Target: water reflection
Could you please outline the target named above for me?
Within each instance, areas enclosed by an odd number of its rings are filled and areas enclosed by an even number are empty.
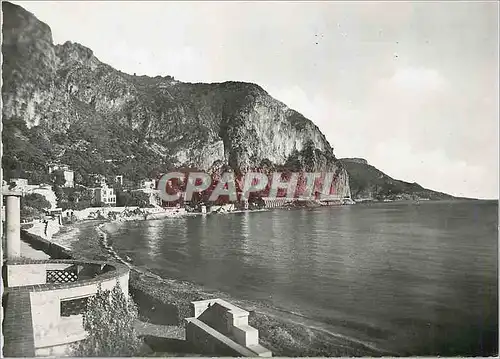
[[[250,214],[249,212],[245,212],[240,215],[241,223],[241,234],[243,238],[248,239],[250,232],[249,219],[250,221]]]
[[[150,221],[146,227],[145,230],[146,237],[145,235],[146,242],[148,249],[148,256],[154,259],[161,254],[161,250],[160,243],[162,240],[162,236],[161,234],[164,229],[165,222],[161,221]]]
[[[250,227],[250,212],[244,212],[241,216],[241,239],[240,243],[241,249],[241,257],[246,265],[251,261],[251,255],[249,247]]]
[[[187,218],[183,218],[179,220],[174,222],[173,220],[171,223],[176,223],[173,225],[177,228],[180,228],[180,234],[181,234],[179,239],[181,244],[186,244],[189,238],[188,235],[188,233]]]
[[[477,218],[468,207],[455,209],[429,204],[426,208],[418,209],[407,206],[381,206],[374,205],[304,210],[202,216],[185,219],[166,220],[163,228],[152,222],[147,230],[132,223],[124,225],[118,245],[132,255],[135,263],[149,266],[151,262],[171,276],[188,280],[229,293],[234,296],[299,311],[308,318],[328,326],[328,330],[414,355],[441,354],[480,354],[478,347],[483,345],[489,329],[498,327],[497,270],[498,251],[496,207],[482,214],[481,218],[488,218],[484,227],[477,224]],[[445,350],[453,346],[458,349],[456,353]]]

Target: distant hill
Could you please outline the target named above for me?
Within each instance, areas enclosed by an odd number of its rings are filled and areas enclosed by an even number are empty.
[[[456,199],[456,197],[443,193],[430,190],[423,187],[416,183],[410,183],[394,179],[369,164],[366,160],[358,158],[345,158],[340,160],[346,169],[349,175],[351,193],[353,200],[382,200],[386,199],[391,200],[407,200],[426,199],[433,200]]]

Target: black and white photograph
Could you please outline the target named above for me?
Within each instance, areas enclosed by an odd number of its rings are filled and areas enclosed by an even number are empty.
[[[2,357],[499,357],[498,279],[499,249],[499,1],[19,1],[1,1],[1,56],[2,304]]]

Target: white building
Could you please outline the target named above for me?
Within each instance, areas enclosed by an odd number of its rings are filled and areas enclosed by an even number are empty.
[[[70,170],[64,170],[63,173],[65,181],[64,187],[74,187],[74,172]]]
[[[92,191],[92,203],[101,203],[106,206],[115,206],[116,204],[116,195],[113,188],[109,187],[105,183],[100,186],[102,187],[93,188],[89,189]]]
[[[116,176],[115,177],[115,182],[121,183],[119,184],[123,186],[123,175],[118,175]]]
[[[141,188],[146,189],[156,189],[156,184],[155,180],[143,180],[141,183]]]
[[[13,188],[17,191],[21,192],[23,196],[27,194],[29,190],[28,180],[27,179],[19,178],[14,178],[9,181],[8,187],[7,185],[6,188],[7,191],[9,187]]]

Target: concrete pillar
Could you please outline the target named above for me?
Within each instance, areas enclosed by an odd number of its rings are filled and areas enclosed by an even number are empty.
[[[10,259],[19,258],[21,254],[20,229],[20,200],[21,194],[16,192],[8,192],[3,195],[6,197],[6,207],[5,211],[6,219],[6,246],[7,258]]]

